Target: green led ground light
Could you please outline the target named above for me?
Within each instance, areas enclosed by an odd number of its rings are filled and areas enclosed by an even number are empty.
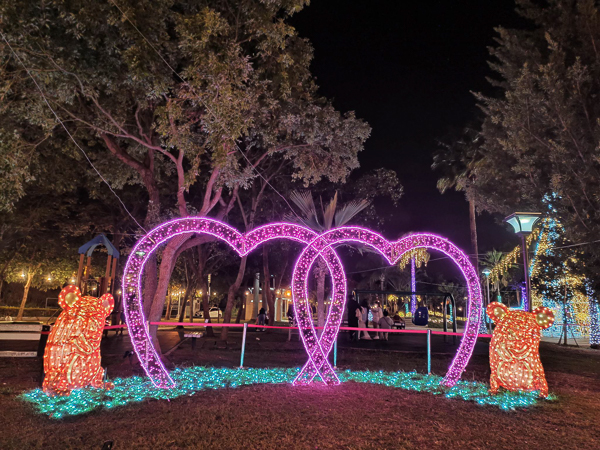
[[[268,369],[257,369],[253,368],[241,369],[198,367],[176,369],[171,374],[177,386],[171,389],[156,388],[147,378],[137,377],[113,379],[115,388],[109,391],[91,388],[75,390],[67,397],[48,397],[40,388],[22,394],[22,400],[33,403],[38,412],[55,419],[87,413],[99,409],[109,409],[148,399],[163,400],[192,395],[203,390],[211,389],[232,388],[246,385],[291,383],[299,372],[300,368],[284,369],[280,368]],[[504,391],[495,395],[488,394],[489,387],[486,383],[461,381],[451,388],[445,387],[440,384],[442,377],[411,372],[355,371],[348,370],[337,373],[341,382],[371,383],[413,391],[422,392],[475,402],[481,405],[495,406],[503,410],[512,410],[526,408],[536,404],[540,401],[537,392],[512,392]],[[549,400],[555,399],[550,395]]]

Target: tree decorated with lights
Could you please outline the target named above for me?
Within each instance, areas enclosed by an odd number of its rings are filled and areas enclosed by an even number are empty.
[[[427,265],[430,258],[429,252],[424,248],[418,248],[404,254],[398,263],[398,267],[402,270],[410,263],[411,269],[411,290],[413,293],[411,296],[410,312],[413,316],[417,307],[417,297],[414,293],[416,290],[416,269]]]
[[[597,346],[600,342],[600,332],[598,318],[599,308],[597,298],[589,280],[582,274],[585,263],[583,252],[574,247],[570,247],[570,242],[566,239],[563,227],[556,216],[556,211],[550,204],[549,209],[551,215],[543,221],[541,230],[535,248],[534,256],[529,268],[532,281],[532,300],[533,306],[544,306],[549,308],[553,311],[556,318],[555,325],[543,331],[545,335],[556,337],[560,336],[578,338],[589,337],[590,346]]]
[[[493,95],[476,94],[484,118],[478,135],[480,139],[479,158],[472,171],[471,183],[465,189],[481,210],[507,215],[516,211],[544,211],[544,196],[553,192],[559,194],[552,204],[560,216],[566,238],[573,243],[594,242],[600,234],[600,198],[597,194],[600,180],[600,161],[597,156],[600,127],[600,105],[596,100],[600,92],[600,59],[597,54],[600,37],[600,12],[597,2],[590,0],[550,0],[546,1],[516,0],[517,11],[524,25],[516,29],[497,28],[496,46],[490,48],[490,67],[496,72],[489,80],[494,88]],[[589,245],[584,248],[586,264],[581,266],[597,291],[600,287],[600,246]],[[463,166],[472,160],[472,154],[464,150],[458,160]]]

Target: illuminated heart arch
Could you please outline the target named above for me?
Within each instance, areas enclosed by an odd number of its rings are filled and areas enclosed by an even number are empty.
[[[467,283],[469,301],[468,306],[469,312],[462,341],[442,383],[448,387],[456,384],[469,361],[477,339],[482,305],[481,290],[478,276],[466,254],[449,241],[439,236],[427,233],[412,234],[392,243],[373,231],[358,227],[340,227],[316,236],[303,251],[297,261],[292,278],[292,290],[297,320],[300,328],[304,331],[301,335],[310,358],[296,378],[293,384],[309,384],[317,374],[326,384],[339,384],[339,379],[326,358],[337,336],[338,329],[326,325],[319,341],[312,324],[312,316],[307,293],[307,281],[309,272],[317,257],[336,245],[344,243],[357,243],[367,245],[376,250],[386,258],[390,265],[396,264],[403,254],[417,248],[425,248],[439,251],[445,254],[460,268]],[[333,299],[328,319],[333,324],[340,320],[343,310],[335,307],[344,301],[346,284],[343,270],[338,274],[332,272],[334,283],[334,294],[341,297]],[[338,268],[332,265],[334,271]],[[339,283],[336,287],[335,280]]]
[[[423,247],[438,250],[448,255],[461,269],[468,284],[469,302],[469,314],[462,342],[443,382],[450,387],[456,383],[469,360],[477,338],[481,307],[481,295],[477,275],[467,256],[451,243],[441,237],[429,234],[417,234],[408,236],[395,243],[391,243],[379,235],[367,229],[355,227],[341,227],[319,235],[309,229],[295,224],[283,223],[269,224],[243,234],[226,224],[209,218],[192,217],[173,220],[158,226],[138,241],[126,263],[123,280],[123,296],[126,319],[132,343],[142,366],[154,385],[163,388],[170,388],[176,386],[153,346],[149,333],[149,326],[143,313],[142,280],[144,267],[149,257],[163,244],[175,236],[189,234],[208,234],[224,241],[242,257],[264,242],[275,239],[288,239],[307,244],[296,264],[293,275],[293,300],[303,343],[310,358],[293,384],[308,384],[318,375],[327,384],[338,384],[339,380],[327,359],[339,330],[346,297],[346,280],[342,265],[332,246],[340,243],[351,242],[366,244],[377,250],[393,265],[404,253],[414,248]],[[332,276],[332,301],[322,335],[318,338],[312,320],[308,298],[307,278],[311,268],[319,256],[323,257]]]

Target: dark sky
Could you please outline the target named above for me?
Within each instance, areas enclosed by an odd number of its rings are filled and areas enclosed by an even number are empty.
[[[433,231],[442,234],[470,252],[468,208],[463,194],[452,192],[441,195],[436,188],[437,174],[430,169],[437,139],[442,138],[452,129],[460,129],[477,115],[474,98],[470,91],[489,92],[490,88],[485,77],[493,74],[487,66],[488,54],[487,47],[493,45],[496,26],[514,27],[518,22],[513,2],[508,0],[379,1],[373,0],[313,0],[310,6],[295,16],[291,22],[302,37],[308,38],[314,46],[315,56],[312,69],[322,94],[331,99],[340,111],[353,110],[373,127],[372,134],[359,158],[363,171],[383,166],[396,171],[405,190],[397,220],[384,233],[390,237],[409,231]],[[501,249],[517,244],[517,239],[489,214],[478,216],[480,254],[494,247]]]

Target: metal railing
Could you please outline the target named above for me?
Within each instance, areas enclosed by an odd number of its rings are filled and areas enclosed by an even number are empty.
[[[240,368],[243,368],[246,343],[247,328],[270,329],[299,330],[299,327],[262,325],[243,323],[244,324],[232,323],[199,323],[177,322],[150,322],[149,325],[162,326],[182,326],[187,327],[191,326],[204,327],[216,327],[243,328],[242,344],[240,358]],[[440,331],[429,329],[418,330],[371,328],[339,327],[339,331],[363,331],[381,333],[398,333],[421,334],[427,334],[426,346],[428,375],[431,373],[431,335],[458,336],[462,336],[464,333]],[[334,342],[333,357],[334,367],[337,367],[337,337]],[[126,325],[105,326],[105,330],[126,327]],[[492,338],[491,334],[478,334],[478,337],[487,338]],[[313,327],[316,329],[323,329],[323,327]]]

